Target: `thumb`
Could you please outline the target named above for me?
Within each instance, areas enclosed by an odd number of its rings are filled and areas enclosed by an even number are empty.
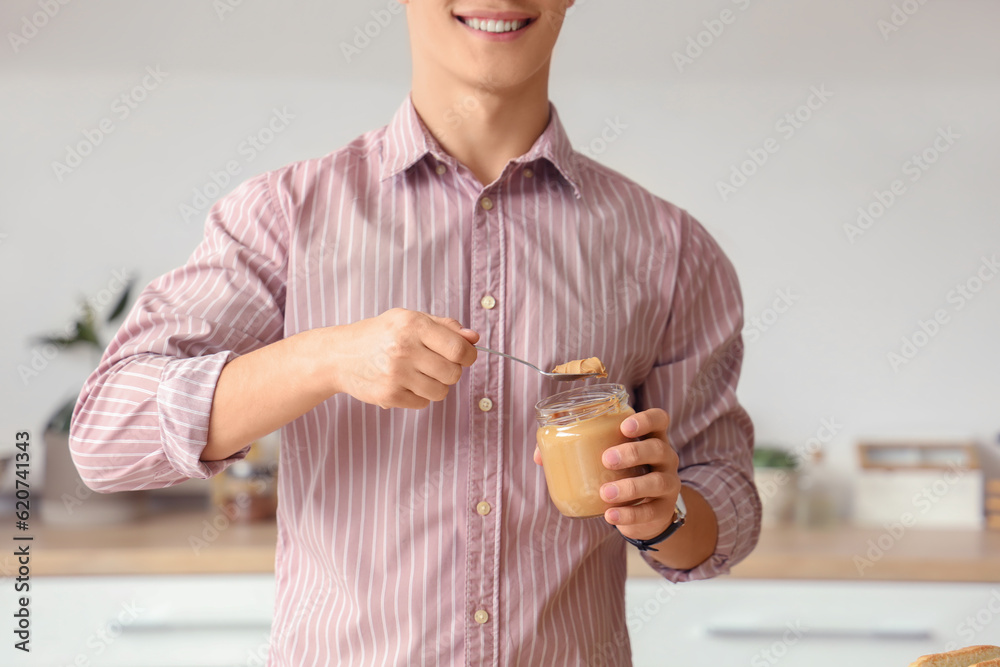
[[[462,328],[457,332],[462,336],[471,344],[477,343],[480,339],[480,334],[470,329]]]
[[[471,345],[479,342],[480,336],[477,332],[463,327],[459,321],[453,318],[447,317],[441,317],[433,315],[428,315],[434,322],[448,328],[457,333],[467,340]]]
[[[428,317],[438,324],[446,327],[458,333],[462,328],[461,323],[456,319],[448,317],[441,317],[428,314]]]

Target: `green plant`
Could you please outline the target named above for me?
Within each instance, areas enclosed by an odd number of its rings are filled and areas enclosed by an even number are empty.
[[[755,447],[753,455],[753,465],[757,468],[770,468],[795,469],[798,465],[798,461],[793,454],[782,448],[771,446]]]
[[[50,345],[63,349],[83,346],[96,350],[99,359],[106,346],[99,337],[100,329],[111,324],[125,312],[131,297],[134,279],[129,279],[106,316],[100,319],[95,307],[96,301],[83,299],[79,314],[63,335],[51,335],[35,336],[34,341],[43,345]],[[76,400],[75,397],[66,401],[49,420],[45,430],[53,430],[65,433],[69,431],[70,423]]]

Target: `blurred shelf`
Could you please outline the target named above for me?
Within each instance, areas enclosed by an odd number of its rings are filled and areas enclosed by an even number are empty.
[[[79,528],[40,525],[31,531],[31,574],[38,576],[273,573],[277,525],[272,521],[245,524],[228,522],[221,513],[190,511],[154,516],[135,523]],[[958,582],[1000,582],[1000,532],[969,530],[908,530],[897,538],[878,530],[841,527],[829,530],[765,529],[753,554],[732,569],[731,578],[750,579]],[[628,551],[628,573],[635,577],[657,577],[633,548]],[[9,576],[16,573],[17,564],[12,554],[0,557],[0,575]]]
[[[250,573],[274,572],[276,525],[273,520],[256,523],[232,523],[220,512],[187,511],[182,513],[164,513],[131,523],[94,526],[83,528],[49,525],[40,525],[28,532],[35,537],[31,545],[31,574],[42,576]],[[9,575],[17,570],[13,558],[2,557],[0,561],[0,574]]]
[[[963,529],[949,530],[906,530],[897,537],[884,531],[844,526],[825,530],[804,530],[792,528],[763,529],[758,545],[747,559],[733,567],[730,577],[742,579],[881,581],[946,582],[1000,582],[1000,532]],[[630,550],[628,571],[630,576],[657,576],[635,551]]]

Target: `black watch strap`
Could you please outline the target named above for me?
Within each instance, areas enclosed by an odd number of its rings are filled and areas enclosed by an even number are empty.
[[[677,507],[675,509],[673,520],[671,524],[660,534],[648,540],[633,539],[623,535],[622,536],[626,541],[635,546],[641,551],[659,551],[652,546],[664,541],[685,524],[686,516],[686,509],[682,498],[678,497]]]

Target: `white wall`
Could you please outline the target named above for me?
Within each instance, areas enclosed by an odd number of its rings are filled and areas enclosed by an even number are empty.
[[[830,417],[842,425],[834,443],[834,460],[849,465],[854,438],[871,435],[972,435],[988,440],[1000,429],[999,277],[960,310],[947,297],[955,285],[974,277],[983,256],[1000,255],[1000,166],[1000,43],[995,36],[1000,4],[987,0],[928,2],[885,40],[877,22],[891,17],[893,1],[720,0],[682,3],[585,0],[570,15],[554,66],[552,96],[575,143],[603,151],[599,158],[691,212],[716,235],[736,264],[742,279],[748,317],[766,315],[779,290],[791,291],[795,304],[749,342],[741,395],[757,423],[760,440],[800,446]],[[7,35],[39,9],[36,1],[7,0],[0,9],[0,130],[1,134],[0,263],[7,325],[0,330],[0,442],[7,444],[16,430],[39,429],[59,398],[74,394],[95,360],[63,353],[25,384],[17,368],[32,361],[28,335],[64,327],[77,298],[106,288],[117,268],[135,269],[144,283],[185,259],[199,239],[202,221],[185,223],[177,209],[228,160],[240,161],[244,176],[333,150],[358,134],[386,122],[409,88],[405,20],[399,15],[349,63],[339,46],[388,2],[321,3],[244,1],[221,20],[209,2],[70,2],[15,53]],[[107,116],[116,130],[61,184],[50,165]],[[897,178],[907,189],[886,214],[852,244],[842,228]],[[723,201],[716,184],[770,137],[781,147],[738,192]],[[886,357],[940,308],[951,318],[911,362],[894,371]],[[249,164],[237,148],[247,135],[264,127],[274,107],[286,108],[296,117],[272,145]],[[694,63],[679,71],[672,56],[726,8],[734,19]],[[157,65],[170,74],[126,120],[113,113],[111,103]],[[916,183],[901,171],[909,156],[932,146],[940,128],[961,136]],[[790,139],[774,124],[808,100],[812,87],[824,87],[833,94]],[[614,142],[590,144],[613,119],[628,126]]]

